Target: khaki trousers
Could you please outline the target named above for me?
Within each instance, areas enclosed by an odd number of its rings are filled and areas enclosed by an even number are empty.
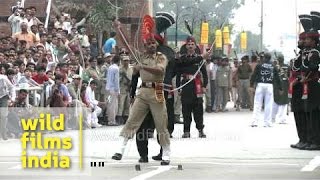
[[[160,103],[156,101],[155,94],[155,90],[152,88],[141,88],[137,94],[135,101],[132,106],[128,119],[120,134],[122,136],[129,139],[133,138],[139,128],[144,120],[149,111],[151,111],[159,138],[159,142],[162,147],[168,147],[170,144],[169,133],[167,128],[168,120],[166,106],[166,101]]]

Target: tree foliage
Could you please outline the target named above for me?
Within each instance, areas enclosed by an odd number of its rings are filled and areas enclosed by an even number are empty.
[[[187,20],[191,26],[194,32],[194,36],[198,39],[200,38],[200,26],[201,22],[205,20],[209,23],[210,29],[209,34],[210,32],[210,37],[209,42],[212,42],[214,37],[214,30],[220,28],[221,28],[225,25],[231,26],[232,31],[232,25],[229,20],[234,17],[234,10],[238,9],[241,5],[241,1],[235,0],[169,0],[165,1],[161,0],[154,0],[154,7],[155,11],[164,11],[174,13],[177,17],[178,28],[185,32],[188,32],[184,25],[184,21]],[[162,9],[159,7],[163,7]]]
[[[63,0],[55,0],[56,5],[61,12],[65,12],[70,14],[75,17],[79,20],[85,16],[89,15],[88,22],[93,28],[94,32],[106,31],[110,31],[112,28],[112,21],[115,16],[116,18],[117,12],[120,16],[122,14],[126,14],[128,8],[137,8],[137,3],[133,1],[128,2],[127,0],[89,0],[91,1],[85,0],[71,0],[67,1]]]

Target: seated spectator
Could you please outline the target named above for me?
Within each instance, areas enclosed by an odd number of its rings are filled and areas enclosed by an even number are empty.
[[[98,123],[98,116],[101,114],[102,110],[99,106],[105,105],[105,103],[97,101],[95,98],[95,91],[99,82],[97,80],[93,80],[89,83],[91,84],[86,88],[85,96],[86,102],[90,103],[89,104],[89,106],[92,110],[92,113],[88,115],[91,116],[87,118],[88,123],[92,125],[90,126],[94,128],[97,127],[101,127],[102,125]]]
[[[37,69],[37,74],[32,77],[32,79],[36,81],[37,83],[41,85],[42,84],[44,84],[44,82],[49,81],[49,80],[45,73],[46,68],[45,68],[42,66],[38,66]]]
[[[19,92],[15,101],[10,104],[9,103],[10,110],[9,108],[8,121],[7,128],[9,134],[15,136],[13,137],[18,138],[21,136],[22,132],[21,124],[20,120],[21,118],[30,117],[27,115],[33,112],[27,110],[33,107],[29,104],[28,104],[26,100],[28,96],[28,91],[24,89],[20,89]]]
[[[18,86],[40,86],[37,82],[33,80],[31,76],[32,70],[28,68],[27,67],[24,71],[24,75],[18,80]]]
[[[64,82],[64,76],[60,74],[56,74],[55,77],[55,85],[53,85],[51,93],[55,89],[59,89],[60,93],[61,92],[65,106],[67,106],[71,103],[72,99],[70,95],[67,87]]]

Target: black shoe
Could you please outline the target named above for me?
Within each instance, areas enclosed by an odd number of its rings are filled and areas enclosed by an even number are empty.
[[[297,150],[299,146],[300,147],[302,143],[302,142],[299,141],[299,142],[295,144],[291,144],[290,147],[292,148],[296,148]]]
[[[115,119],[116,123],[120,125],[124,124],[124,121],[122,116],[116,116]]]
[[[203,130],[199,130],[199,138],[206,138],[206,134],[204,134]]]
[[[184,135],[183,133],[182,138],[190,138],[190,132],[184,132]]]
[[[298,149],[302,150],[306,150],[307,146],[308,147],[312,145],[309,143],[302,143],[301,145],[297,147]]]
[[[128,120],[128,116],[122,116],[123,120],[124,125],[127,121]]]
[[[162,156],[163,155],[159,154],[155,156],[152,156],[152,159],[156,161],[161,161],[162,160]]]
[[[170,164],[170,160],[162,160],[161,163],[161,165],[169,165]]]
[[[142,163],[148,163],[148,157],[140,157],[139,161],[137,162]]]
[[[320,150],[320,145],[312,144],[309,146],[305,147],[305,150]]]
[[[7,133],[2,133],[2,139],[4,140],[8,140],[8,138],[6,134]]]
[[[121,160],[122,158],[122,154],[118,153],[115,153],[112,157],[112,159],[117,160]]]

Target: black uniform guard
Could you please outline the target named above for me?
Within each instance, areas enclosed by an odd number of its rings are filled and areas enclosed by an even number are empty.
[[[317,30],[320,30],[320,19],[319,17],[320,13],[312,12],[313,16],[305,15],[300,15],[299,17],[302,24],[305,30],[305,39],[304,44],[305,48],[302,52],[301,59],[301,64],[300,68],[301,72],[301,80],[298,82],[301,83],[302,89],[302,99],[305,99],[304,104],[304,109],[306,114],[307,130],[307,136],[306,143],[299,149],[312,150],[320,150],[320,109],[319,111],[320,103],[320,85],[319,81],[320,59],[320,52],[316,49],[319,43],[319,35]]]
[[[190,138],[190,125],[192,121],[192,112],[193,114],[196,125],[197,130],[198,129],[200,138],[205,138],[206,136],[203,131],[204,126],[203,121],[203,91],[206,87],[208,82],[208,78],[205,66],[202,66],[199,73],[197,74],[195,79],[193,79],[190,83],[183,87],[181,93],[182,111],[184,122],[184,133],[182,138]],[[176,62],[176,84],[178,88],[182,84],[184,84],[191,79],[194,74],[196,73],[203,61],[203,57],[195,52],[196,46],[195,39],[192,37],[188,37],[186,43],[187,53],[182,55]],[[182,82],[180,81],[182,77]]]

